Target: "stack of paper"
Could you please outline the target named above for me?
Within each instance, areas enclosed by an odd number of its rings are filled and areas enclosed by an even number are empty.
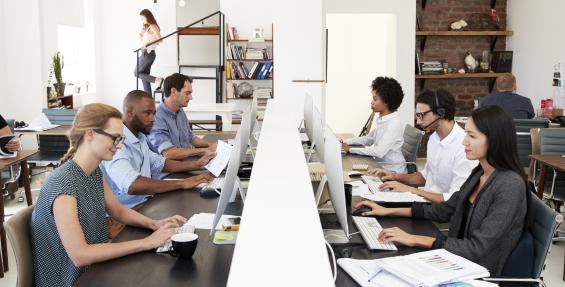
[[[60,126],[55,124],[51,124],[51,123],[45,114],[41,113],[38,117],[34,119],[30,122],[29,123],[27,127],[16,128],[13,130],[18,131],[43,131],[51,129]]]
[[[216,156],[204,167],[208,170],[216,177],[218,177],[227,165],[229,161],[230,155],[233,148],[232,146],[222,141],[218,141],[216,149]]]
[[[399,256],[373,260],[358,260],[347,258],[338,259],[338,265],[344,269],[354,280],[362,286],[428,286],[430,287],[453,282],[466,281],[481,278],[488,277],[489,273],[487,269],[462,257],[451,253],[443,249],[437,249],[404,256]]]
[[[186,225],[191,225],[198,229],[206,229],[210,230],[212,225],[215,214],[211,213],[201,213],[195,214],[184,224]],[[231,224],[227,218],[234,218],[239,216],[229,215],[223,215],[215,228],[217,230],[222,230],[222,225],[226,225],[226,226]]]

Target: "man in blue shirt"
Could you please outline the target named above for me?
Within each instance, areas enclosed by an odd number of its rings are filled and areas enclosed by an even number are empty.
[[[530,99],[526,97],[516,94],[516,78],[510,74],[497,77],[496,84],[496,89],[498,92],[486,96],[480,100],[479,107],[490,105],[495,105],[501,107],[512,119],[532,119],[535,115],[534,109]]]
[[[193,156],[206,155],[215,152],[216,144],[211,144],[199,138],[190,130],[188,120],[183,108],[186,107],[192,98],[192,78],[175,72],[164,80],[164,86],[165,98],[163,103],[157,109],[155,123],[148,137],[149,144],[152,150],[162,155],[168,159],[177,159],[181,160]]]
[[[102,161],[101,168],[110,188],[120,202],[126,207],[136,209],[152,195],[180,189],[191,189],[202,183],[210,182],[213,178],[210,174],[203,174],[190,177],[183,180],[173,180],[167,181],[154,178],[164,172],[183,172],[200,169],[216,154],[211,154],[203,157],[197,161],[180,161],[167,159],[151,151],[148,145],[146,136],[152,128],[155,118],[155,103],[148,93],[139,90],[135,90],[127,94],[123,104],[124,141],[123,148],[119,149],[111,161]],[[109,219],[110,237],[113,238],[124,226]]]

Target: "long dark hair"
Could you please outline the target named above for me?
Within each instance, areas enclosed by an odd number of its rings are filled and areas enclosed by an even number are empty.
[[[487,162],[496,169],[505,170],[510,170],[521,176],[525,184],[527,204],[528,210],[526,216],[525,227],[529,228],[531,224],[530,208],[531,200],[531,188],[526,175],[520,164],[517,149],[517,142],[515,125],[513,120],[505,113],[503,109],[497,106],[490,105],[476,109],[471,113],[471,117],[480,132],[484,134],[487,138],[487,144],[488,148],[487,155]]]
[[[140,13],[139,15],[144,16],[149,24],[144,24],[144,27],[147,28],[147,26],[152,25],[152,24],[157,26],[160,29],[159,25],[158,25],[156,20],[153,15],[151,11],[147,9],[143,9]]]

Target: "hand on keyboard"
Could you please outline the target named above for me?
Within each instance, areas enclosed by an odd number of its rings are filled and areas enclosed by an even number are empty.
[[[419,191],[418,189],[401,183],[396,181],[386,181],[380,185],[379,189],[382,191],[404,192],[411,192],[418,195]]]
[[[378,177],[383,181],[394,180],[396,180],[396,173],[392,171],[388,171],[384,169],[376,168],[368,170],[368,174],[370,175]]]
[[[175,215],[170,217],[169,217],[159,220],[154,220],[153,225],[153,230],[156,230],[162,226],[163,226],[168,223],[172,223],[178,225],[176,226],[181,226],[185,224],[187,221],[187,219],[186,218],[179,215]]]
[[[379,235],[378,240],[382,242],[389,243],[395,242],[407,246],[412,247],[416,246],[417,242],[417,236],[408,233],[397,227],[387,228],[382,230]]]
[[[169,251],[172,244],[171,240],[170,239],[172,235],[182,233],[194,233],[195,229],[196,228],[192,225],[185,224],[180,227],[174,228],[174,232],[167,239],[166,241],[159,246],[158,247],[156,251],[158,253],[162,253],[167,252]]]
[[[191,189],[196,187],[200,184],[203,183],[207,183],[213,180],[214,178],[213,176],[207,173],[203,173],[198,175],[187,178],[183,180],[182,179],[184,189]]]
[[[163,245],[168,241],[170,241],[170,237],[176,233],[178,228],[178,225],[169,222],[162,226],[154,232],[149,236],[144,239],[146,249],[154,249],[159,247]]]

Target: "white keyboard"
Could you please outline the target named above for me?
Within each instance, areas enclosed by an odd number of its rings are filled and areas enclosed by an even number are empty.
[[[195,229],[195,226],[186,224],[182,226],[177,230],[177,234],[182,233],[194,233]],[[156,251],[158,253],[168,252],[172,245],[170,238],[163,246],[159,247]]]
[[[368,168],[368,164],[353,164],[352,167],[353,170],[359,170],[366,171]]]
[[[213,178],[215,179],[208,183],[203,183],[198,185],[199,188],[211,187],[217,189],[215,190],[219,190],[223,188],[224,184],[225,177],[220,177],[216,178]]]
[[[361,178],[368,186],[370,191],[374,194],[378,192],[380,192],[379,188],[382,183],[382,181],[377,177],[365,175],[362,175]]]
[[[376,219],[372,217],[366,217],[352,216],[353,221],[359,231],[367,246],[371,250],[392,250],[396,251],[397,247],[391,243],[385,243],[378,240],[378,236],[383,229]]]

